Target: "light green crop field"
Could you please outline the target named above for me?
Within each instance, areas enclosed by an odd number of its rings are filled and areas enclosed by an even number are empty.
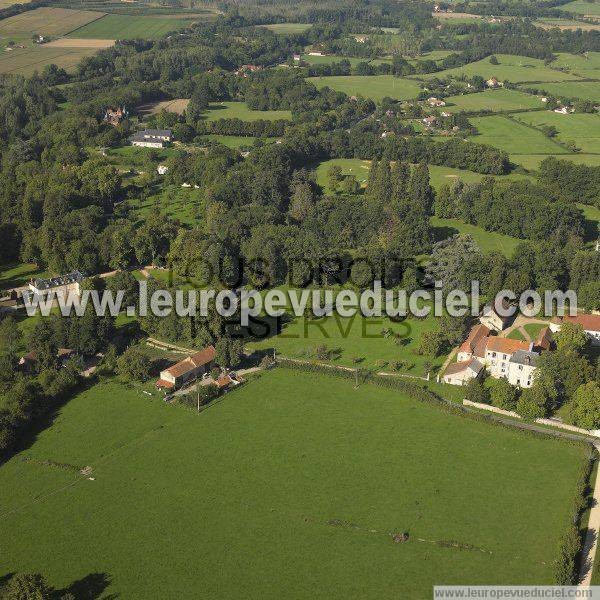
[[[600,116],[596,114],[570,114],[568,115],[558,114],[551,111],[543,111],[539,112],[520,113],[514,116],[518,121],[533,125],[537,127],[545,125],[548,126],[554,126],[558,131],[557,139],[563,142],[573,141],[578,148],[584,153],[600,153]]]
[[[450,112],[468,111],[473,112],[484,110],[489,110],[497,112],[504,111],[519,110],[544,107],[540,98],[514,90],[502,89],[496,89],[477,93],[454,96],[445,99],[447,105],[443,110]]]
[[[457,234],[467,234],[473,237],[473,238],[484,253],[501,253],[510,258],[513,254],[515,249],[523,240],[498,233],[489,232],[477,226],[465,223],[456,219],[443,219],[436,217],[431,217],[430,222],[434,230],[434,235],[436,240],[441,240]]]
[[[552,583],[552,564],[570,519],[571,501],[583,456],[581,447],[452,415],[391,390],[364,385],[355,390],[353,381],[276,369],[230,394],[200,414],[142,394],[138,388],[107,381],[81,393],[62,408],[51,426],[37,436],[31,446],[0,467],[0,537],[3,541],[0,573],[41,571],[57,589],[94,581],[96,597],[148,598],[286,598],[291,589],[298,600],[320,597],[336,599],[428,598],[434,584]],[[394,544],[389,533],[406,532],[411,536],[406,543]],[[84,466],[92,467],[93,482],[77,472]],[[539,511],[539,490],[544,490],[544,511]]]
[[[549,94],[561,98],[568,98],[588,100],[600,102],[600,82],[596,81],[585,81],[581,82],[569,82],[545,83],[539,86]]]
[[[17,74],[25,76],[31,76],[35,71],[41,72],[46,65],[54,64],[68,71],[73,71],[82,58],[95,54],[99,50],[90,48],[67,48],[49,47],[42,45],[16,49],[10,52],[3,51],[0,55],[0,73],[7,74]]]
[[[248,107],[246,103],[242,102],[222,102],[220,103],[211,105],[210,109],[205,113],[204,117],[209,121],[221,119],[228,119],[237,118],[245,121],[266,120],[272,121],[282,119],[291,120],[292,116],[291,112],[287,110],[271,110],[267,111],[253,110]]]
[[[339,76],[310,78],[306,80],[321,88],[327,86],[337,91],[343,92],[349,95],[362,96],[380,102],[385,96],[400,100],[417,98],[422,89],[419,83],[410,79],[397,77],[389,75],[379,75],[377,76]]]
[[[513,154],[525,154],[538,153],[559,154],[568,153],[568,150],[563,148],[540,132],[502,116],[471,117],[470,122],[476,127],[480,134],[471,138],[471,141],[490,145]]]
[[[67,37],[87,39],[154,39],[159,38],[170,32],[189,26],[191,20],[172,18],[162,18],[146,16],[137,16],[109,14],[100,19],[71,32]]]
[[[600,3],[594,2],[590,2],[583,0],[576,0],[574,1],[563,5],[559,8],[564,11],[579,14],[595,16],[600,16]]]
[[[425,79],[430,79],[436,77],[441,78],[451,76],[456,77],[463,75],[470,77],[478,75],[487,80],[492,77],[496,77],[500,81],[507,80],[514,83],[521,82],[539,82],[574,80],[576,76],[546,67],[542,60],[522,56],[497,54],[499,65],[490,64],[490,57],[459,67],[427,75],[419,76]]]
[[[103,17],[103,12],[66,9],[61,8],[41,7],[4,19],[0,21],[0,36],[11,36],[21,34],[29,36],[35,34],[52,36],[63,35],[86,24]]]
[[[522,166],[529,171],[534,171],[538,169],[541,162],[549,156],[548,154],[539,154],[527,155],[529,154],[515,155],[510,155],[511,162]],[[591,166],[600,166],[600,155],[594,154],[575,154],[564,154],[556,155],[556,158],[563,160],[567,160],[576,164],[583,164]]]
[[[276,33],[281,34],[293,34],[302,33],[311,27],[311,24],[299,23],[281,23],[277,24],[260,25],[266,28]]]

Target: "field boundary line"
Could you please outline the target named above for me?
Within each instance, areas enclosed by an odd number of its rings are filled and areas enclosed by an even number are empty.
[[[90,24],[98,21],[108,16],[108,13],[103,13],[98,17],[63,34],[59,37],[65,37],[85,27]]]

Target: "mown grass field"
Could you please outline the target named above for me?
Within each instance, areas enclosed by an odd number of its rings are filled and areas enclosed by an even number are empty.
[[[353,382],[278,369],[263,375],[198,415],[113,381],[100,384],[78,395],[60,411],[52,426],[40,433],[30,446],[0,468],[0,536],[3,541],[0,574],[40,570],[56,587],[65,588],[83,580],[96,582],[96,597],[106,594],[125,598],[208,597],[215,599],[288,597],[291,588],[295,598],[429,598],[434,584],[550,583],[558,540],[567,527],[582,451],[579,447],[451,415],[390,390],[367,386],[354,389]],[[409,531],[409,542],[394,545],[388,534]],[[82,466],[92,466],[94,482],[76,473]],[[544,490],[544,512],[539,511],[539,490]],[[444,546],[450,539],[470,550]],[[45,461],[65,464],[65,468],[50,467]]]
[[[493,146],[512,154],[569,154],[568,150],[544,135],[543,133],[527,126],[516,122],[503,116],[471,117],[470,122],[477,128],[479,135],[472,137],[471,141]]]
[[[596,16],[600,16],[600,4],[583,0],[575,0],[575,1],[565,4],[561,6],[561,10],[578,14]]]
[[[98,49],[86,48],[67,48],[47,47],[43,45],[14,50],[11,52],[4,52],[0,54],[0,73],[11,74],[17,74],[27,76],[31,75],[36,71],[41,72],[46,65],[53,64],[63,68],[68,71],[73,71],[82,58],[95,54]]]
[[[557,59],[551,64],[556,67],[568,69],[570,72],[586,78],[600,78],[600,52],[589,52],[584,55],[578,55],[566,53],[556,53]]]
[[[230,119],[237,118],[245,121],[266,120],[272,121],[282,119],[291,120],[292,116],[291,112],[287,110],[276,110],[262,111],[250,109],[245,102],[223,102],[211,105],[210,109],[206,112],[204,116],[206,120],[211,121],[221,119]]]
[[[328,174],[329,169],[333,166],[337,166],[341,167],[343,175],[354,175],[359,183],[364,186],[367,181],[371,162],[366,160],[356,159],[332,159],[320,163],[316,170],[316,180],[318,184],[324,188],[327,192],[331,192]]]
[[[60,8],[42,7],[19,14],[0,21],[0,35],[4,36],[40,34],[50,36],[64,35],[86,24],[103,17],[103,13],[95,11],[66,9]]]
[[[281,23],[277,24],[260,25],[278,34],[293,34],[302,33],[311,27],[311,24],[299,23]]]
[[[109,14],[100,19],[73,31],[68,36],[77,38],[104,39],[157,39],[171,32],[188,26],[191,21],[184,19],[143,16],[117,15]]]
[[[430,222],[434,230],[433,232],[436,239],[441,240],[457,234],[467,234],[473,237],[473,238],[484,253],[500,253],[509,258],[513,255],[515,249],[523,240],[498,233],[489,232],[477,226],[468,224],[456,219],[444,219],[436,217],[431,217]]]
[[[590,114],[578,113],[566,115],[556,113],[549,111],[521,113],[514,115],[515,120],[538,127],[545,126],[554,126],[559,132],[556,139],[564,143],[572,142],[584,153],[600,153],[600,116],[596,114]]]
[[[309,78],[308,80],[319,88],[327,86],[337,91],[343,92],[350,96],[354,95],[372,99],[375,101],[381,101],[385,96],[400,100],[417,98],[421,90],[420,83],[406,78],[401,78],[388,75],[379,75],[377,76],[338,76]]]
[[[133,212],[133,216],[141,224],[150,214],[157,213],[166,216],[185,225],[192,226],[197,225],[201,222],[205,206],[202,191],[197,189],[168,186],[156,193],[149,196],[142,201],[137,199],[127,201],[128,208]]]
[[[539,86],[547,93],[558,98],[575,99],[579,99],[595,101],[600,101],[600,81],[578,81],[576,82],[567,82],[545,83]]]
[[[515,90],[500,89],[476,93],[454,96],[445,99],[447,105],[443,110],[450,112],[457,112],[461,111],[474,112],[484,110],[488,110],[496,112],[537,108],[542,108],[543,105],[538,97],[520,92]]]
[[[544,65],[542,60],[522,56],[498,54],[497,57],[499,64],[494,66],[490,62],[490,57],[466,65],[419,77],[426,79],[430,79],[435,77],[442,78],[450,76],[456,77],[463,75],[470,77],[478,75],[487,80],[492,77],[496,77],[500,81],[507,80],[514,83],[523,82],[541,82],[574,80],[578,78],[571,74],[552,69]]]

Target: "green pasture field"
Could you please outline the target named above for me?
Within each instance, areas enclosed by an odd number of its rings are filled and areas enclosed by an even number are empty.
[[[184,19],[109,14],[97,20],[71,32],[67,37],[87,39],[157,39],[168,33],[188,26],[191,21]]]
[[[147,169],[151,166],[155,169],[158,164],[177,153],[176,148],[167,148],[161,149],[147,148],[132,146],[124,146],[119,148],[111,148],[106,150],[106,155],[104,160],[120,170],[141,169]]]
[[[558,98],[577,99],[589,100],[597,102],[600,102],[600,81],[578,81],[574,82],[568,82],[546,83],[538,86],[547,93]]]
[[[377,76],[337,76],[308,78],[307,80],[319,88],[327,86],[337,91],[343,92],[350,96],[354,95],[372,99],[380,102],[385,96],[400,100],[417,98],[422,89],[419,83],[410,79],[397,77],[390,75],[379,75]]]
[[[56,588],[75,590],[93,582],[95,596],[133,598],[284,598],[293,589],[295,598],[423,598],[431,596],[433,584],[501,584],[551,584],[558,543],[571,518],[572,499],[584,454],[581,447],[449,414],[394,391],[324,376],[277,369],[249,382],[199,414],[145,395],[139,387],[108,380],[79,394],[61,409],[51,425],[36,436],[29,446],[0,468],[0,536],[3,541],[0,573],[42,572]],[[409,542],[394,544],[389,533],[409,532]],[[91,466],[93,481],[77,473],[84,466]],[[539,490],[544,490],[544,512],[539,511]],[[444,543],[453,540],[461,549]]]
[[[489,57],[473,63],[431,74],[419,76],[424,79],[465,76],[470,77],[478,75],[487,80],[492,77],[496,77],[501,82],[507,80],[514,83],[523,82],[541,82],[575,80],[576,76],[546,67],[543,60],[515,55],[496,54],[499,65],[492,65]]]
[[[569,151],[547,137],[541,132],[502,116],[492,116],[470,118],[470,122],[477,128],[479,134],[469,139],[474,142],[490,145],[513,154],[527,154],[536,153],[541,154],[545,153],[552,154],[568,154]]]
[[[440,241],[456,234],[468,234],[473,238],[484,253],[502,253],[509,259],[514,253],[515,249],[523,240],[502,234],[489,232],[480,227],[465,223],[457,219],[443,219],[434,216],[430,218],[430,222],[433,228],[433,233],[436,240]]]
[[[538,108],[544,108],[540,98],[514,90],[504,89],[497,89],[480,92],[449,97],[445,99],[447,105],[443,110],[450,112],[458,112],[462,111],[471,112],[475,112],[483,110],[488,110],[496,112],[509,111]]]
[[[576,0],[572,2],[561,6],[560,9],[566,12],[570,12],[578,14],[588,15],[595,16],[600,16],[600,3],[594,2],[590,2],[583,0]]]
[[[551,65],[555,67],[568,69],[571,73],[588,78],[596,78],[600,79],[600,52],[589,52],[584,55],[578,55],[566,53],[556,53],[557,59]]]
[[[281,119],[288,120],[292,120],[292,115],[290,111],[286,110],[273,110],[263,111],[250,109],[245,102],[221,102],[217,104],[212,104],[204,116],[206,120],[211,121],[221,119],[230,119],[237,118],[245,121],[266,120],[272,121]]]
[[[596,30],[600,30],[600,25],[571,19],[549,18],[536,19],[533,24],[544,29],[549,29],[557,27],[562,30],[573,30],[580,29],[584,31]]]
[[[0,36],[7,36],[40,34],[47,36],[59,36],[67,33],[103,17],[103,13],[95,11],[81,10],[75,10],[60,8],[42,7],[4,19],[0,21]]]
[[[431,186],[438,190],[444,185],[451,183],[456,180],[460,180],[464,183],[476,183],[482,180],[486,175],[467,170],[457,169],[443,166],[429,165],[430,179]],[[503,176],[490,176],[495,179],[504,181],[507,180],[521,180],[530,179],[530,176],[518,173],[513,173]]]
[[[510,155],[511,162],[522,166],[529,171],[534,171],[538,169],[541,162],[551,155],[545,154],[530,154],[514,155]],[[600,155],[594,154],[564,154],[556,155],[557,159],[570,161],[576,164],[583,164],[591,166],[600,166]]]
[[[553,111],[540,111],[536,112],[520,113],[513,116],[518,121],[538,127],[543,126],[554,126],[559,132],[556,139],[564,143],[573,141],[577,147],[584,153],[596,153],[600,154],[600,116],[596,114],[591,114],[577,113],[566,115],[554,113]]]
[[[312,26],[311,24],[297,23],[280,23],[276,24],[261,25],[261,27],[267,28],[275,33],[282,34],[295,34],[302,33],[308,29]]]
[[[65,48],[41,46],[36,45],[0,54],[0,73],[5,74],[17,74],[25,76],[29,76],[36,72],[41,72],[46,65],[54,64],[68,71],[74,71],[77,65],[83,57],[91,56],[97,53],[98,49],[88,48]]]

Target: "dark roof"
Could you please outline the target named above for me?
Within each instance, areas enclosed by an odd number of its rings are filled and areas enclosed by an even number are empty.
[[[514,363],[518,364],[525,365],[535,366],[539,357],[539,353],[530,351],[518,350],[513,353],[509,360],[510,363]]]
[[[483,368],[483,364],[475,358],[472,358],[465,361],[458,362],[450,364],[445,371],[444,375],[449,375],[459,373],[464,371],[469,368],[470,368],[478,374]]]
[[[82,281],[84,277],[82,273],[78,271],[73,272],[62,276],[47,279],[41,278],[37,278],[33,280],[33,284],[36,289],[49,289]]]

